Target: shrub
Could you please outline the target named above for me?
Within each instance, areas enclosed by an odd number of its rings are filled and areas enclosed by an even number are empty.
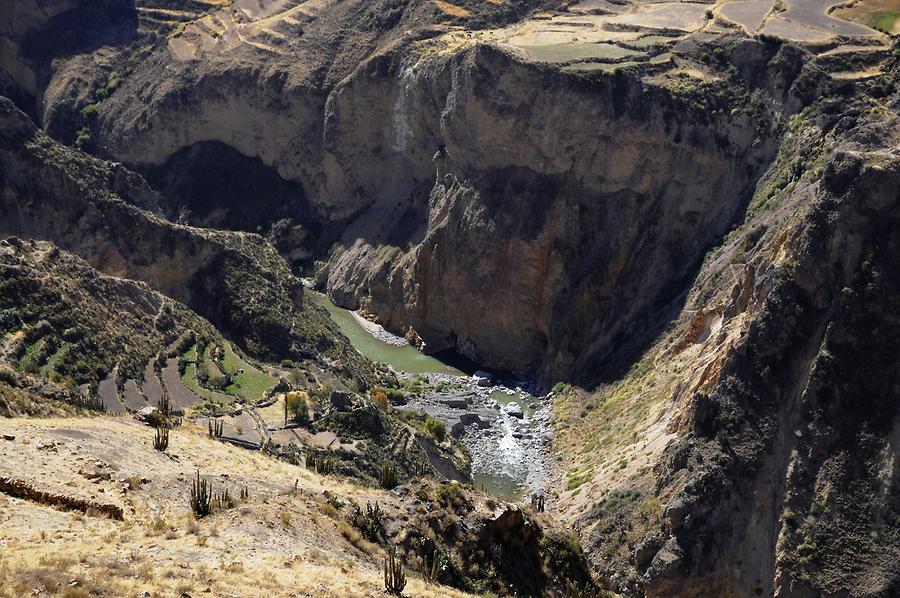
[[[98,113],[98,104],[94,103],[91,103],[82,108],[81,113],[83,117],[88,119],[96,117]]]
[[[785,511],[783,516],[785,524],[791,527],[796,527],[798,522],[798,518],[797,513],[789,510]]]
[[[383,389],[377,388],[373,390],[371,395],[374,402],[379,409],[383,412],[388,412],[390,404],[387,393]]]
[[[289,419],[298,422],[303,422],[308,420],[308,404],[306,398],[305,393],[295,392],[288,392],[285,396],[285,425]]]
[[[344,522],[338,522],[339,533],[358,549],[367,554],[374,556],[379,552],[378,546],[366,540],[358,530]]]
[[[88,127],[82,127],[78,132],[75,139],[74,144],[77,149],[83,150],[88,148],[92,143],[92,138],[90,130]]]
[[[453,482],[443,484],[437,488],[435,496],[439,503],[447,507],[451,507],[455,510],[460,509],[466,506],[466,500],[461,491],[460,484]]]
[[[427,432],[439,442],[441,442],[445,439],[446,433],[446,425],[441,421],[431,417],[428,417],[425,422],[425,428]]]

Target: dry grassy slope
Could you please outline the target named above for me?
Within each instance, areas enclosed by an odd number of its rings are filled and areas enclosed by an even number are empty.
[[[407,482],[390,491],[357,485],[351,479],[317,475],[304,468],[209,438],[205,428],[189,423],[171,430],[166,454],[153,449],[154,430],[129,418],[0,419],[0,485],[8,477],[48,494],[92,505],[81,511],[59,511],[37,500],[24,500],[0,491],[0,596],[116,596],[132,595],[175,596],[207,594],[224,597],[275,596],[384,596],[381,565],[385,546],[397,546],[407,565],[407,597],[468,596],[454,587],[472,588],[484,593],[563,597],[574,587],[589,593],[593,586],[577,544],[545,516],[497,501],[468,487],[427,478]],[[190,486],[198,472],[212,483],[214,495],[226,489],[235,500],[245,488],[250,498],[196,521],[189,506]],[[424,546],[436,547],[447,559],[437,573],[441,585],[426,586],[422,579]],[[368,538],[353,516],[353,505],[365,506],[378,504],[382,531]],[[99,516],[96,508],[122,508],[123,522]]]
[[[326,493],[343,501],[377,502],[390,513],[407,508],[397,495],[315,475],[304,469],[209,439],[203,430],[186,426],[172,432],[168,455],[152,449],[152,429],[130,420],[105,418],[90,419],[0,420],[0,434],[14,435],[14,440],[0,440],[0,476],[13,476],[44,490],[121,506],[126,510],[123,522],[55,509],[0,494],[0,595],[5,597],[36,596],[127,596],[147,591],[156,596],[202,595],[205,591],[215,596],[384,596],[379,548],[368,555],[348,541],[324,507]],[[245,486],[252,496],[247,502],[194,523],[188,503],[189,484],[197,469],[219,490],[227,486],[234,496]],[[406,595],[460,597],[469,595],[446,587],[426,588],[419,576],[411,576]],[[92,482],[84,475],[109,474],[110,479]],[[120,490],[133,477],[135,489]]]
[[[593,563],[614,587],[633,594],[699,596],[734,595],[893,595],[900,583],[896,573],[900,495],[896,463],[896,397],[895,303],[898,165],[896,151],[900,130],[895,63],[886,76],[866,84],[845,86],[790,120],[779,155],[758,185],[743,222],[706,258],[680,315],[623,377],[592,392],[559,387],[555,402],[558,448],[566,468],[556,481],[555,509],[578,529]]]

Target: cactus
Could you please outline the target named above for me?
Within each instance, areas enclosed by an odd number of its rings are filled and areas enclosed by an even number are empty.
[[[388,551],[384,559],[384,577],[385,587],[388,592],[399,597],[406,585],[406,576],[403,570],[403,564],[397,556],[395,547],[391,547]]]
[[[545,499],[543,494],[532,493],[531,498],[531,506],[538,512],[544,512],[545,508]]]
[[[211,438],[221,438],[223,434],[224,422],[220,420],[208,419],[208,436]]]
[[[170,414],[170,403],[168,394],[164,391],[162,396],[159,400],[157,410],[162,414],[164,418],[169,418]]]
[[[211,486],[207,480],[201,480],[199,471],[198,469],[196,480],[192,482],[191,495],[191,508],[196,517],[199,518],[209,515],[211,510]]]
[[[427,549],[422,556],[423,566],[422,576],[427,586],[437,584],[437,577],[439,572],[443,567],[445,556],[435,547],[433,551],[431,551],[431,563],[429,567],[429,555]]]
[[[244,502],[245,501],[249,500],[250,495],[249,490],[246,486],[243,486],[240,491],[240,501]]]
[[[414,473],[417,478],[422,478],[429,474],[430,467],[427,459],[423,459],[416,461],[414,465]]]
[[[395,468],[393,464],[389,462],[385,462],[382,467],[380,473],[380,483],[382,487],[389,490],[394,488],[398,485]]]
[[[356,528],[371,542],[376,542],[381,543],[386,535],[382,521],[382,512],[377,502],[373,508],[371,504],[367,502],[365,513],[355,503],[349,518],[350,523]]]
[[[323,475],[327,475],[333,472],[334,468],[334,460],[330,457],[321,454],[321,452],[310,449],[308,449],[305,458],[305,462],[307,469],[312,469],[318,474]]]
[[[156,436],[153,442],[154,448],[158,451],[163,452],[167,450],[169,443],[169,432],[168,428],[162,427],[156,427]]]
[[[234,506],[234,502],[231,497],[227,488],[223,492],[215,496],[212,502],[212,505],[216,510],[220,510],[233,507]]]
[[[321,456],[316,458],[315,470],[317,474],[323,475],[327,475],[333,472],[334,468],[334,460],[329,457]]]

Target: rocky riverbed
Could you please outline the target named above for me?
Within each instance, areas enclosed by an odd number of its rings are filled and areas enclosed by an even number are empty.
[[[505,498],[516,498],[543,490],[549,465],[549,444],[551,437],[548,423],[550,412],[550,399],[531,395],[532,386],[528,380],[496,380],[481,373],[472,377],[443,374],[412,375],[400,374],[407,387],[417,391],[407,393],[408,403],[397,408],[423,411],[445,423],[449,433],[463,442],[471,452],[473,479],[477,485],[492,493]]]

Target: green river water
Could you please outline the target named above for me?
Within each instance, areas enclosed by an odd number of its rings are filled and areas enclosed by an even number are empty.
[[[305,295],[326,309],[344,334],[358,351],[371,360],[390,365],[397,371],[415,374],[440,373],[463,376],[463,372],[421,352],[409,345],[401,346],[394,346],[376,338],[362,327],[350,311],[335,305],[323,294],[307,289]]]

